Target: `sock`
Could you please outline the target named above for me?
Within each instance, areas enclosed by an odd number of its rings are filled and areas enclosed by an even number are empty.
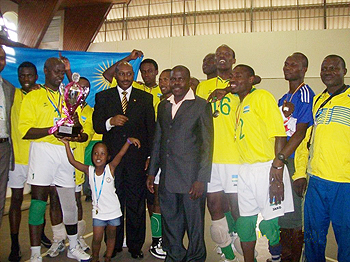
[[[225,256],[225,258],[229,260],[233,260],[235,257],[231,244],[227,246],[222,248],[221,246],[221,249],[222,251]]]
[[[71,248],[75,248],[78,244],[77,239],[78,235],[76,234],[74,235],[67,235],[69,242],[70,249]]]
[[[269,250],[272,256],[272,260],[273,262],[277,262],[281,261],[281,255],[282,247],[279,243],[278,245],[272,246],[269,245]]]
[[[41,250],[41,246],[32,246],[31,249],[31,256],[37,255],[40,256]]]
[[[11,250],[16,251],[20,250],[19,249],[18,233],[16,234],[11,234]]]
[[[153,215],[151,217],[151,227],[152,237],[154,238],[158,238],[162,237],[161,219],[161,214],[157,213],[153,213]]]
[[[235,223],[236,225],[234,218],[232,216],[231,212],[229,211],[225,213],[224,214],[226,218],[229,230],[229,233],[236,232],[236,230]]]

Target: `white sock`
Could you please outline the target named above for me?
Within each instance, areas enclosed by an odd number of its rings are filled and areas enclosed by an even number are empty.
[[[41,252],[41,246],[32,246],[31,249],[31,256],[37,255],[40,256]]]
[[[67,235],[68,237],[70,248],[75,248],[78,244],[77,239],[78,235],[76,234],[74,235]]]

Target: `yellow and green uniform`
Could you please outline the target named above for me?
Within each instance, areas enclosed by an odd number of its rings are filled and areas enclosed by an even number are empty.
[[[251,164],[259,162],[266,162],[275,159],[275,137],[286,137],[286,133],[284,128],[282,116],[277,106],[277,103],[272,94],[265,90],[253,88],[251,91],[238,106],[235,119],[236,139],[241,162]]]
[[[328,92],[315,96],[313,109],[314,123],[315,123],[312,135],[310,151],[308,152],[306,145],[309,140],[310,134],[310,129],[302,144],[296,152],[296,172],[293,178],[296,179],[302,177],[306,177],[306,165],[308,158],[307,173],[329,181],[344,183],[350,183],[350,155],[342,152],[347,152],[350,147],[350,90],[349,88],[342,93],[332,98],[322,109],[318,110],[321,104],[330,96]],[[308,156],[310,152],[310,157]]]
[[[24,165],[28,165],[29,153],[30,141],[27,140],[23,140],[18,128],[19,119],[20,111],[23,99],[27,94],[24,90],[17,88],[15,90],[14,100],[13,105],[11,109],[11,137],[13,145],[14,152],[15,158],[15,163],[18,164]]]
[[[93,137],[95,133],[94,128],[93,130],[92,118],[93,110],[89,105],[85,104],[84,107],[79,106],[76,111],[78,113],[79,117],[79,122],[82,124],[83,132],[87,134],[89,136],[88,137],[87,141],[80,143],[74,143],[75,147],[71,147],[74,149],[74,156],[76,160],[82,163],[84,163],[85,148],[88,146]],[[85,180],[85,176],[83,172],[82,172],[77,169],[75,169],[75,181],[77,185],[83,184]]]
[[[23,100],[20,112],[19,122],[18,127],[21,137],[25,136],[29,129],[34,128],[44,128],[53,127],[56,121],[61,117],[63,118],[66,117],[63,113],[59,113],[56,111],[62,112],[60,104],[63,98],[58,91],[54,91],[50,89],[46,89],[43,85],[39,90],[34,90],[28,93]],[[32,141],[39,142],[45,142],[50,143],[55,145],[59,145],[63,146],[63,143],[59,141],[54,135],[50,135],[46,136]],[[57,111],[55,107],[59,109]]]
[[[219,113],[218,116],[213,118],[214,126],[214,142],[213,163],[222,164],[239,164],[239,157],[237,150],[236,143],[234,142],[235,132],[234,125],[235,127],[234,118],[236,110],[239,103],[239,99],[237,95],[235,95],[228,93],[223,99],[212,104],[212,110],[214,113],[217,109]],[[220,77],[216,77],[202,82],[197,86],[196,94],[203,99],[207,99],[210,94],[216,89],[220,89],[225,88],[228,84],[229,80],[224,80]]]

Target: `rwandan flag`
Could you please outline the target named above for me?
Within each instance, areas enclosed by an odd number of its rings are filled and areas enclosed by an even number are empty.
[[[129,55],[131,53],[115,53],[93,52],[67,51],[49,50],[25,48],[10,47],[4,46],[4,49],[6,53],[6,64],[5,68],[1,73],[2,77],[11,82],[15,87],[20,87],[18,79],[17,69],[20,64],[25,61],[29,61],[36,65],[38,72],[38,78],[37,83],[41,84],[45,84],[45,77],[43,69],[46,60],[51,57],[59,57],[59,51],[61,55],[69,59],[72,73],[76,72],[90,80],[91,86],[90,93],[86,100],[89,105],[93,107],[95,103],[95,94],[103,90],[110,88],[110,83],[104,79],[102,73],[113,64]],[[139,67],[143,57],[130,61],[133,67],[135,74],[134,80],[136,80]],[[68,80],[66,76],[62,83],[68,84]]]

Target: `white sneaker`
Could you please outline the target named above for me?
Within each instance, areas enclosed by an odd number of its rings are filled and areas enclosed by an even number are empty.
[[[65,248],[64,240],[60,240],[62,241],[56,241],[52,242],[52,244],[49,250],[46,252],[47,256],[52,257],[50,258],[56,257],[62,252],[66,249]]]
[[[157,244],[151,246],[149,250],[150,253],[155,257],[159,259],[165,260],[164,259],[166,258],[166,253],[162,248],[162,238],[159,239]]]
[[[82,249],[79,244],[74,248],[69,248],[67,253],[67,257],[70,258],[75,259],[80,262],[81,261],[90,261],[90,257],[91,258],[89,254],[85,253]]]
[[[77,241],[83,251],[86,251],[90,249],[90,246],[86,243],[85,239],[81,236],[77,239]]]
[[[30,262],[42,262],[42,258],[39,253],[39,256],[38,254],[34,254],[32,257],[31,255]]]
[[[239,260],[236,256],[233,260],[226,259],[224,253],[223,255],[222,253],[220,262],[239,262]]]

